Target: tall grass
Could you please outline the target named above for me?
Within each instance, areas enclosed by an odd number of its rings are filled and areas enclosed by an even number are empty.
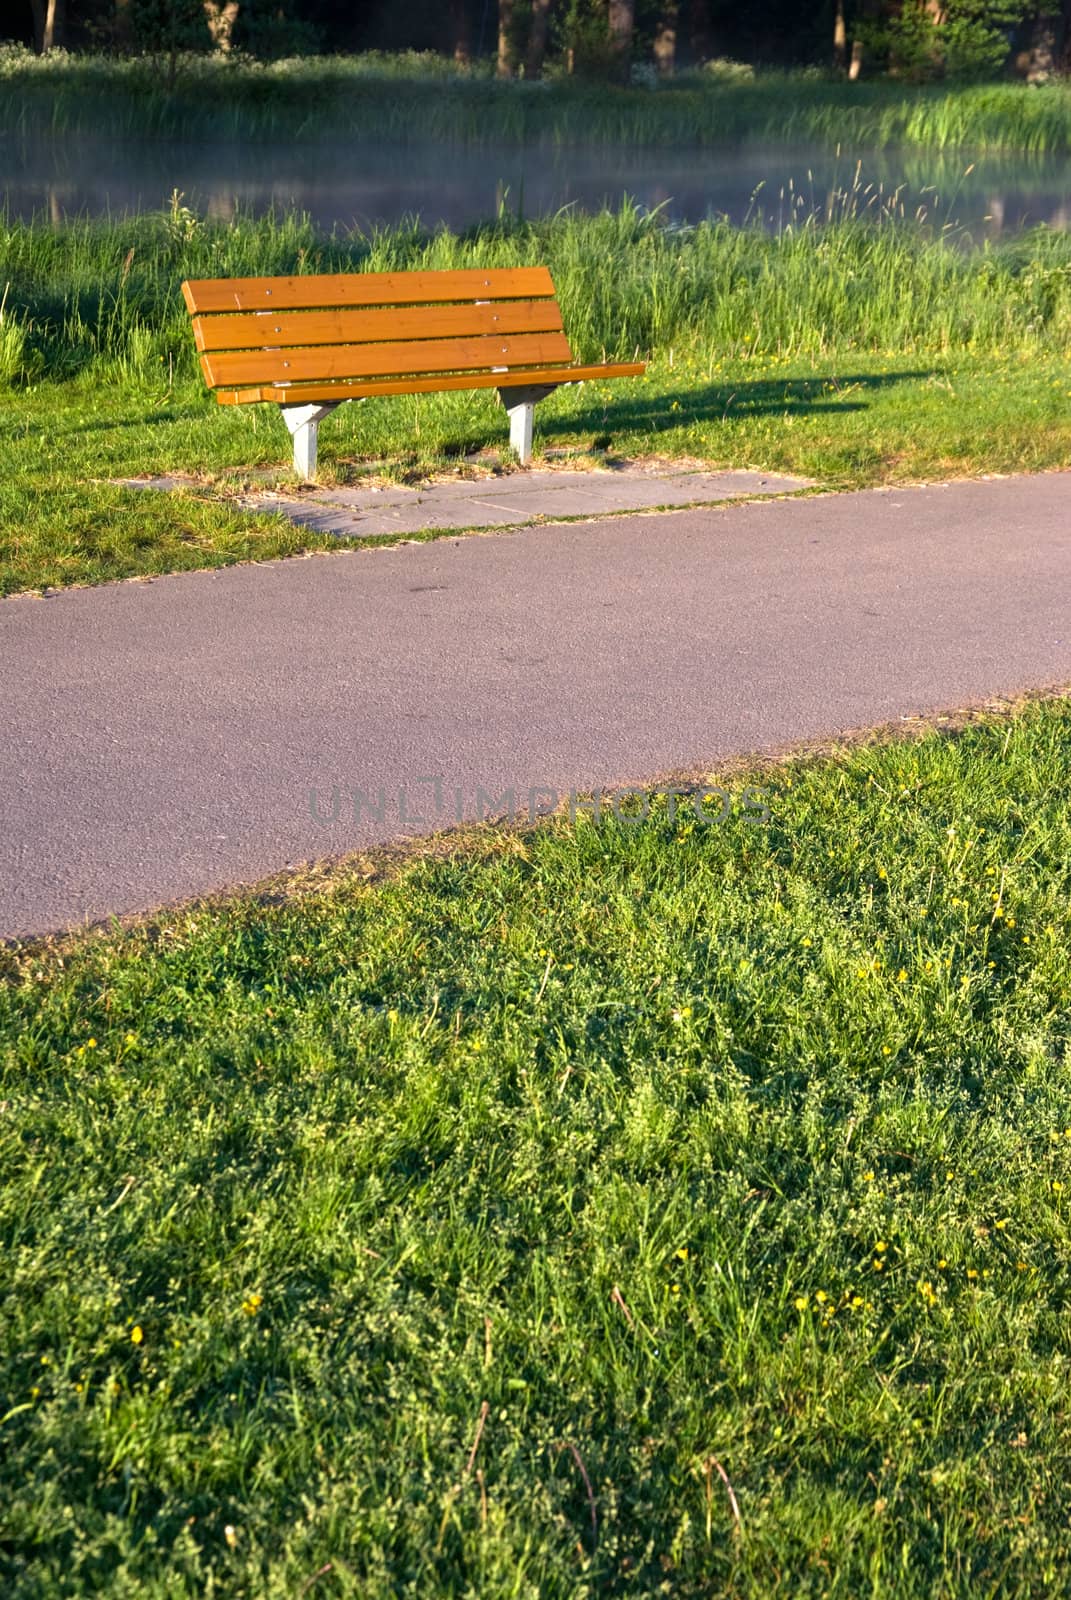
[[[901,217],[894,205],[875,216],[847,196],[839,218],[823,223],[804,217],[773,235],[716,222],[674,229],[629,205],[588,218],[568,214],[532,223],[505,217],[461,234],[425,231],[417,223],[378,232],[320,234],[298,213],[226,223],[201,220],[178,202],[164,213],[112,222],[80,221],[62,227],[0,220],[0,284],[9,284],[3,337],[19,341],[19,368],[57,380],[119,363],[125,373],[166,362],[180,380],[195,378],[193,351],[179,288],[183,277],[511,265],[547,262],[555,278],[573,348],[580,359],[663,353],[685,345],[723,354],[821,355],[833,350],[894,352],[1063,353],[1071,340],[1071,237],[1040,230],[1007,243],[968,252],[936,224]]]
[[[706,146],[745,138],[818,142],[870,148],[906,144],[927,148],[1052,153],[1071,151],[1071,89],[1061,84],[1037,88],[1014,84],[913,89],[889,82],[852,84],[810,73],[725,76],[690,74],[662,87],[621,89],[564,78],[540,83],[500,83],[481,71],[459,71],[437,57],[310,57],[265,66],[226,58],[189,58],[172,92],[151,62],[56,54],[39,61],[24,50],[0,48],[0,138],[96,135],[153,138],[412,141],[439,140],[480,144],[574,143]]]

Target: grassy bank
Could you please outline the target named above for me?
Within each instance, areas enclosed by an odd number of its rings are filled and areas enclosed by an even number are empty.
[[[108,1595],[540,1596],[1035,1596],[1052,1591],[1071,1558],[1063,1464],[1071,1450],[1068,1205],[1071,1194],[1071,820],[1067,805],[1071,710],[1064,701],[961,734],[856,750],[764,774],[770,820],[750,822],[738,802],[716,827],[659,811],[642,827],[592,821],[495,838],[370,887],[357,872],[288,904],[248,900],[176,913],[142,930],[0,955],[0,1527],[0,1577],[11,1600]]]
[[[592,456],[663,455],[800,472],[833,487],[1058,466],[1071,459],[1071,239],[1044,231],[974,253],[925,223],[847,215],[831,226],[802,222],[776,236],[719,225],[672,231],[631,211],[529,224],[506,219],[460,236],[408,230],[324,238],[299,218],[210,224],[178,204],[164,215],[114,223],[0,226],[0,284],[7,288],[0,328],[0,441],[10,468],[0,481],[0,592],[274,556],[332,543],[273,518],[242,515],[225,497],[240,484],[286,477],[287,435],[269,407],[218,408],[202,389],[178,286],[185,276],[550,262],[575,351],[582,360],[643,355],[652,361],[646,380],[563,389],[540,407],[536,444]],[[323,477],[344,482],[369,471],[403,476],[464,467],[465,456],[505,445],[504,416],[487,393],[419,397],[345,407],[321,429]],[[203,494],[147,497],[107,480],[169,471],[190,472],[205,482]]]
[[[907,144],[926,149],[1058,153],[1071,150],[1071,88],[1057,83],[1040,89],[1019,84],[917,88],[884,81],[852,84],[807,72],[751,76],[745,71],[689,75],[657,88],[623,89],[566,78],[540,83],[500,83],[484,71],[462,71],[438,57],[323,57],[260,66],[223,58],[189,58],[170,91],[159,63],[57,54],[39,60],[26,51],[0,48],[0,138],[94,135],[116,138],[347,140],[410,142],[708,145],[743,139],[822,143],[860,149]]]

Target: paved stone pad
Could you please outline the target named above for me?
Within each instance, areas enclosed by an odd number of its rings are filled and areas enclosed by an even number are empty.
[[[39,933],[256,878],[297,863],[452,824],[456,789],[473,816],[478,785],[492,795],[617,786],[887,719],[1071,680],[1071,473],[925,488],[755,502],[365,549],[0,601],[0,670],[5,684],[0,769],[0,935]],[[355,788],[374,798],[385,790],[384,815],[353,807]]]
[[[475,528],[516,525],[542,520],[721,502],[732,499],[797,492],[809,486],[806,479],[745,470],[656,472],[642,469],[533,471],[474,481],[436,482],[418,489],[402,486],[379,489],[314,489],[297,494],[255,492],[242,497],[245,508],[279,511],[299,525],[349,538],[415,533],[428,529]]]

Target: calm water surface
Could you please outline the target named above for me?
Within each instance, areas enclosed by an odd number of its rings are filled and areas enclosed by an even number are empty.
[[[460,229],[495,215],[501,207],[536,218],[569,206],[589,212],[628,196],[644,208],[662,207],[671,221],[686,223],[720,215],[738,223],[751,218],[776,229],[802,214],[889,205],[893,194],[909,216],[920,209],[936,224],[955,223],[980,240],[1041,223],[1060,229],[1071,227],[1071,161],[982,157],[975,164],[913,151],[844,153],[761,144],[700,150],[602,147],[476,149],[472,147],[181,143],[123,143],[83,140],[70,144],[0,145],[0,190],[10,216],[43,215],[58,223],[76,215],[120,215],[161,208],[177,188],[191,208],[218,218],[297,207],[323,228],[369,228],[411,217]]]

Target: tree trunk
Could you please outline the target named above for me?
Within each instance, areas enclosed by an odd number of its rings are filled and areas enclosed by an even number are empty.
[[[660,77],[665,78],[673,76],[675,70],[679,13],[678,0],[663,0],[657,24],[654,42],[654,57],[657,71]]]
[[[1061,18],[1061,38],[1059,55],[1058,59],[1060,70],[1066,74],[1071,66],[1071,0],[1064,0]]]
[[[115,4],[112,25],[112,37],[115,45],[121,53],[129,53],[132,45],[132,26],[130,14],[130,0],[115,0]]]
[[[856,81],[860,76],[863,60],[863,44],[856,38],[852,44],[850,62],[848,72],[849,81]]]
[[[497,72],[498,78],[512,78],[515,73],[513,34],[514,0],[499,0],[498,8],[499,18]]]
[[[844,5],[844,0],[835,0],[833,43],[833,63],[835,69],[842,72],[846,70],[848,63],[846,23]]]
[[[608,17],[610,46],[615,75],[622,82],[628,82],[633,40],[634,22],[634,0],[609,0]]]
[[[450,8],[453,42],[453,57],[458,64],[468,64],[471,60],[471,23],[468,0],[450,0]]]
[[[525,79],[537,79],[541,77],[546,50],[551,6],[553,0],[531,0],[531,14],[525,62]]]
[[[1026,48],[1017,53],[1014,63],[1015,69],[1031,83],[1045,82],[1057,73],[1064,19],[1058,14],[1041,14],[1027,24]]]
[[[691,0],[689,7],[689,42],[692,59],[697,64],[701,64],[712,57],[713,51],[709,0]]]
[[[63,0],[31,0],[34,29],[34,43],[37,54],[42,55],[63,44]]]
[[[215,48],[222,52],[228,52],[231,48],[231,41],[233,30],[240,8],[240,0],[203,0],[209,33]]]

